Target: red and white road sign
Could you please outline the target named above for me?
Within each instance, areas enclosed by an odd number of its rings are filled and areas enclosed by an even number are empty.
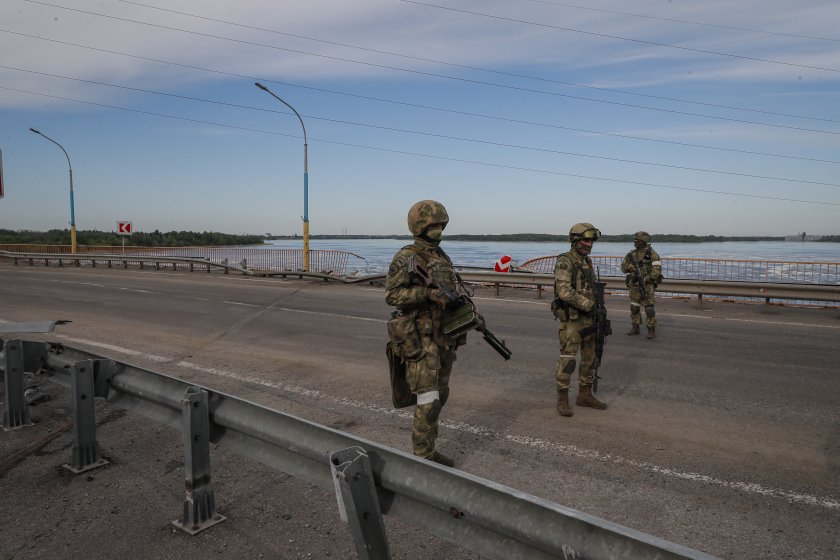
[[[117,235],[130,235],[132,232],[132,223],[127,221],[117,221]]]
[[[494,269],[497,272],[510,272],[512,262],[512,258],[508,255],[504,255],[495,262]]]

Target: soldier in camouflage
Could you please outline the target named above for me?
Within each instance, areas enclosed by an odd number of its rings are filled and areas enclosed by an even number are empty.
[[[445,286],[454,292],[458,287],[451,260],[439,246],[443,231],[450,219],[442,203],[431,200],[423,200],[413,205],[408,214],[408,227],[414,238],[413,244],[404,247],[396,253],[389,268],[386,283],[386,303],[397,308],[391,320],[395,322],[404,317],[403,326],[392,332],[389,325],[389,335],[396,354],[406,365],[406,379],[411,392],[416,395],[412,437],[413,451],[415,455],[452,467],[454,460],[434,449],[438,433],[438,419],[449,395],[449,380],[457,348],[466,342],[466,334],[456,338],[446,337],[441,330],[447,299],[436,289],[425,285],[413,272],[416,263],[422,266],[432,277],[436,284]]]
[[[641,322],[641,307],[644,306],[646,318],[647,334],[648,339],[655,339],[656,322],[654,302],[655,298],[655,290],[662,280],[660,255],[651,247],[651,237],[645,230],[634,233],[634,250],[627,254],[621,263],[621,271],[627,274],[626,281],[631,302],[631,328],[627,335],[639,335]],[[635,256],[635,260],[639,264],[646,291],[646,298],[642,298],[641,290],[635,276],[635,268],[632,262],[631,255]]]
[[[600,231],[589,223],[578,223],[571,227],[569,234],[571,250],[557,257],[554,273],[554,301],[551,309],[560,321],[559,335],[561,352],[556,371],[557,411],[562,416],[572,416],[573,412],[569,404],[568,397],[572,374],[575,370],[577,353],[580,349],[580,364],[578,374],[579,390],[576,405],[602,410],[608,406],[596,398],[592,390],[595,373],[594,369],[596,341],[594,335],[581,336],[580,331],[594,325],[591,313],[595,307],[593,291],[595,276],[589,255],[593,244],[600,236]]]

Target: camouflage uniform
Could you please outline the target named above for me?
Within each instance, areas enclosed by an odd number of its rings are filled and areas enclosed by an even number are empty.
[[[400,356],[406,363],[406,378],[410,389],[417,397],[413,423],[412,441],[414,454],[451,466],[453,461],[435,450],[439,415],[449,396],[449,379],[456,356],[456,348],[466,342],[466,334],[454,339],[442,334],[442,324],[445,311],[441,297],[434,288],[428,287],[412,272],[415,263],[420,264],[439,285],[444,285],[455,293],[457,286],[452,261],[438,246],[439,239],[428,238],[429,225],[449,222],[444,206],[434,201],[420,201],[409,211],[409,229],[414,235],[414,243],[404,247],[395,255],[389,268],[386,283],[386,303],[397,308],[395,316],[410,316],[409,329],[416,327],[419,338],[417,352],[402,352]]]
[[[580,364],[578,372],[579,395],[576,404],[604,410],[606,405],[595,398],[591,391],[595,373],[594,365],[596,360],[595,348],[596,344],[595,337],[591,335],[582,337],[579,330],[593,326],[593,317],[589,314],[595,308],[594,293],[595,278],[592,263],[588,255],[591,244],[585,250],[580,243],[583,239],[595,241],[601,233],[589,223],[583,223],[574,225],[570,233],[573,249],[559,256],[556,261],[554,273],[554,292],[555,298],[552,308],[556,318],[560,320],[559,336],[561,352],[556,371],[556,387],[558,395],[558,412],[563,416],[571,416],[572,412],[568,405],[568,393],[571,382],[571,376],[575,369],[578,350],[580,350]]]
[[[646,318],[646,326],[648,330],[648,337],[653,338],[657,323],[655,315],[655,291],[662,279],[661,268],[661,260],[659,255],[650,244],[650,235],[641,230],[634,235],[635,248],[626,255],[621,264],[621,270],[627,275],[626,282],[628,286],[631,303],[631,330],[628,334],[639,334],[639,327],[641,323],[641,307],[644,306]],[[645,284],[647,298],[643,302],[638,282],[630,272],[633,267],[630,256],[634,256],[640,267],[640,271]]]

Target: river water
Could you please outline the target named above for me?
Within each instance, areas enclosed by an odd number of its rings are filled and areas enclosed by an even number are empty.
[[[750,242],[735,241],[729,242],[685,243],[652,243],[661,257],[680,258],[724,259],[776,261],[840,262],[840,243],[766,241]],[[441,246],[458,266],[492,269],[496,260],[505,254],[511,256],[515,264],[520,264],[530,259],[559,254],[568,250],[569,243],[448,241],[444,238]],[[348,272],[356,271],[368,274],[383,272],[387,269],[395,253],[411,240],[383,239],[310,239],[310,249],[347,251],[362,258],[348,260]],[[632,247],[631,243],[596,242],[593,247],[593,256],[624,256]],[[302,249],[302,239],[294,240],[276,240],[268,242],[267,246],[285,249]]]

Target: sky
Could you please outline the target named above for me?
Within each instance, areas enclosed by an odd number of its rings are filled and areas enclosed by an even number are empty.
[[[449,210],[448,234],[565,233],[575,222],[592,222],[605,234],[646,232],[730,236],[840,233],[840,13],[832,0],[703,0],[568,0],[240,0],[234,3],[193,0],[3,0],[0,4],[0,130],[4,191],[0,204],[0,228],[38,230],[70,227],[70,163],[77,229],[116,230],[117,221],[131,221],[134,231],[215,231],[237,234],[302,235],[305,197],[311,234],[407,234],[407,210],[419,199],[436,199]],[[304,197],[304,136],[308,147],[308,195]],[[254,82],[260,82],[298,111],[299,117]]]

